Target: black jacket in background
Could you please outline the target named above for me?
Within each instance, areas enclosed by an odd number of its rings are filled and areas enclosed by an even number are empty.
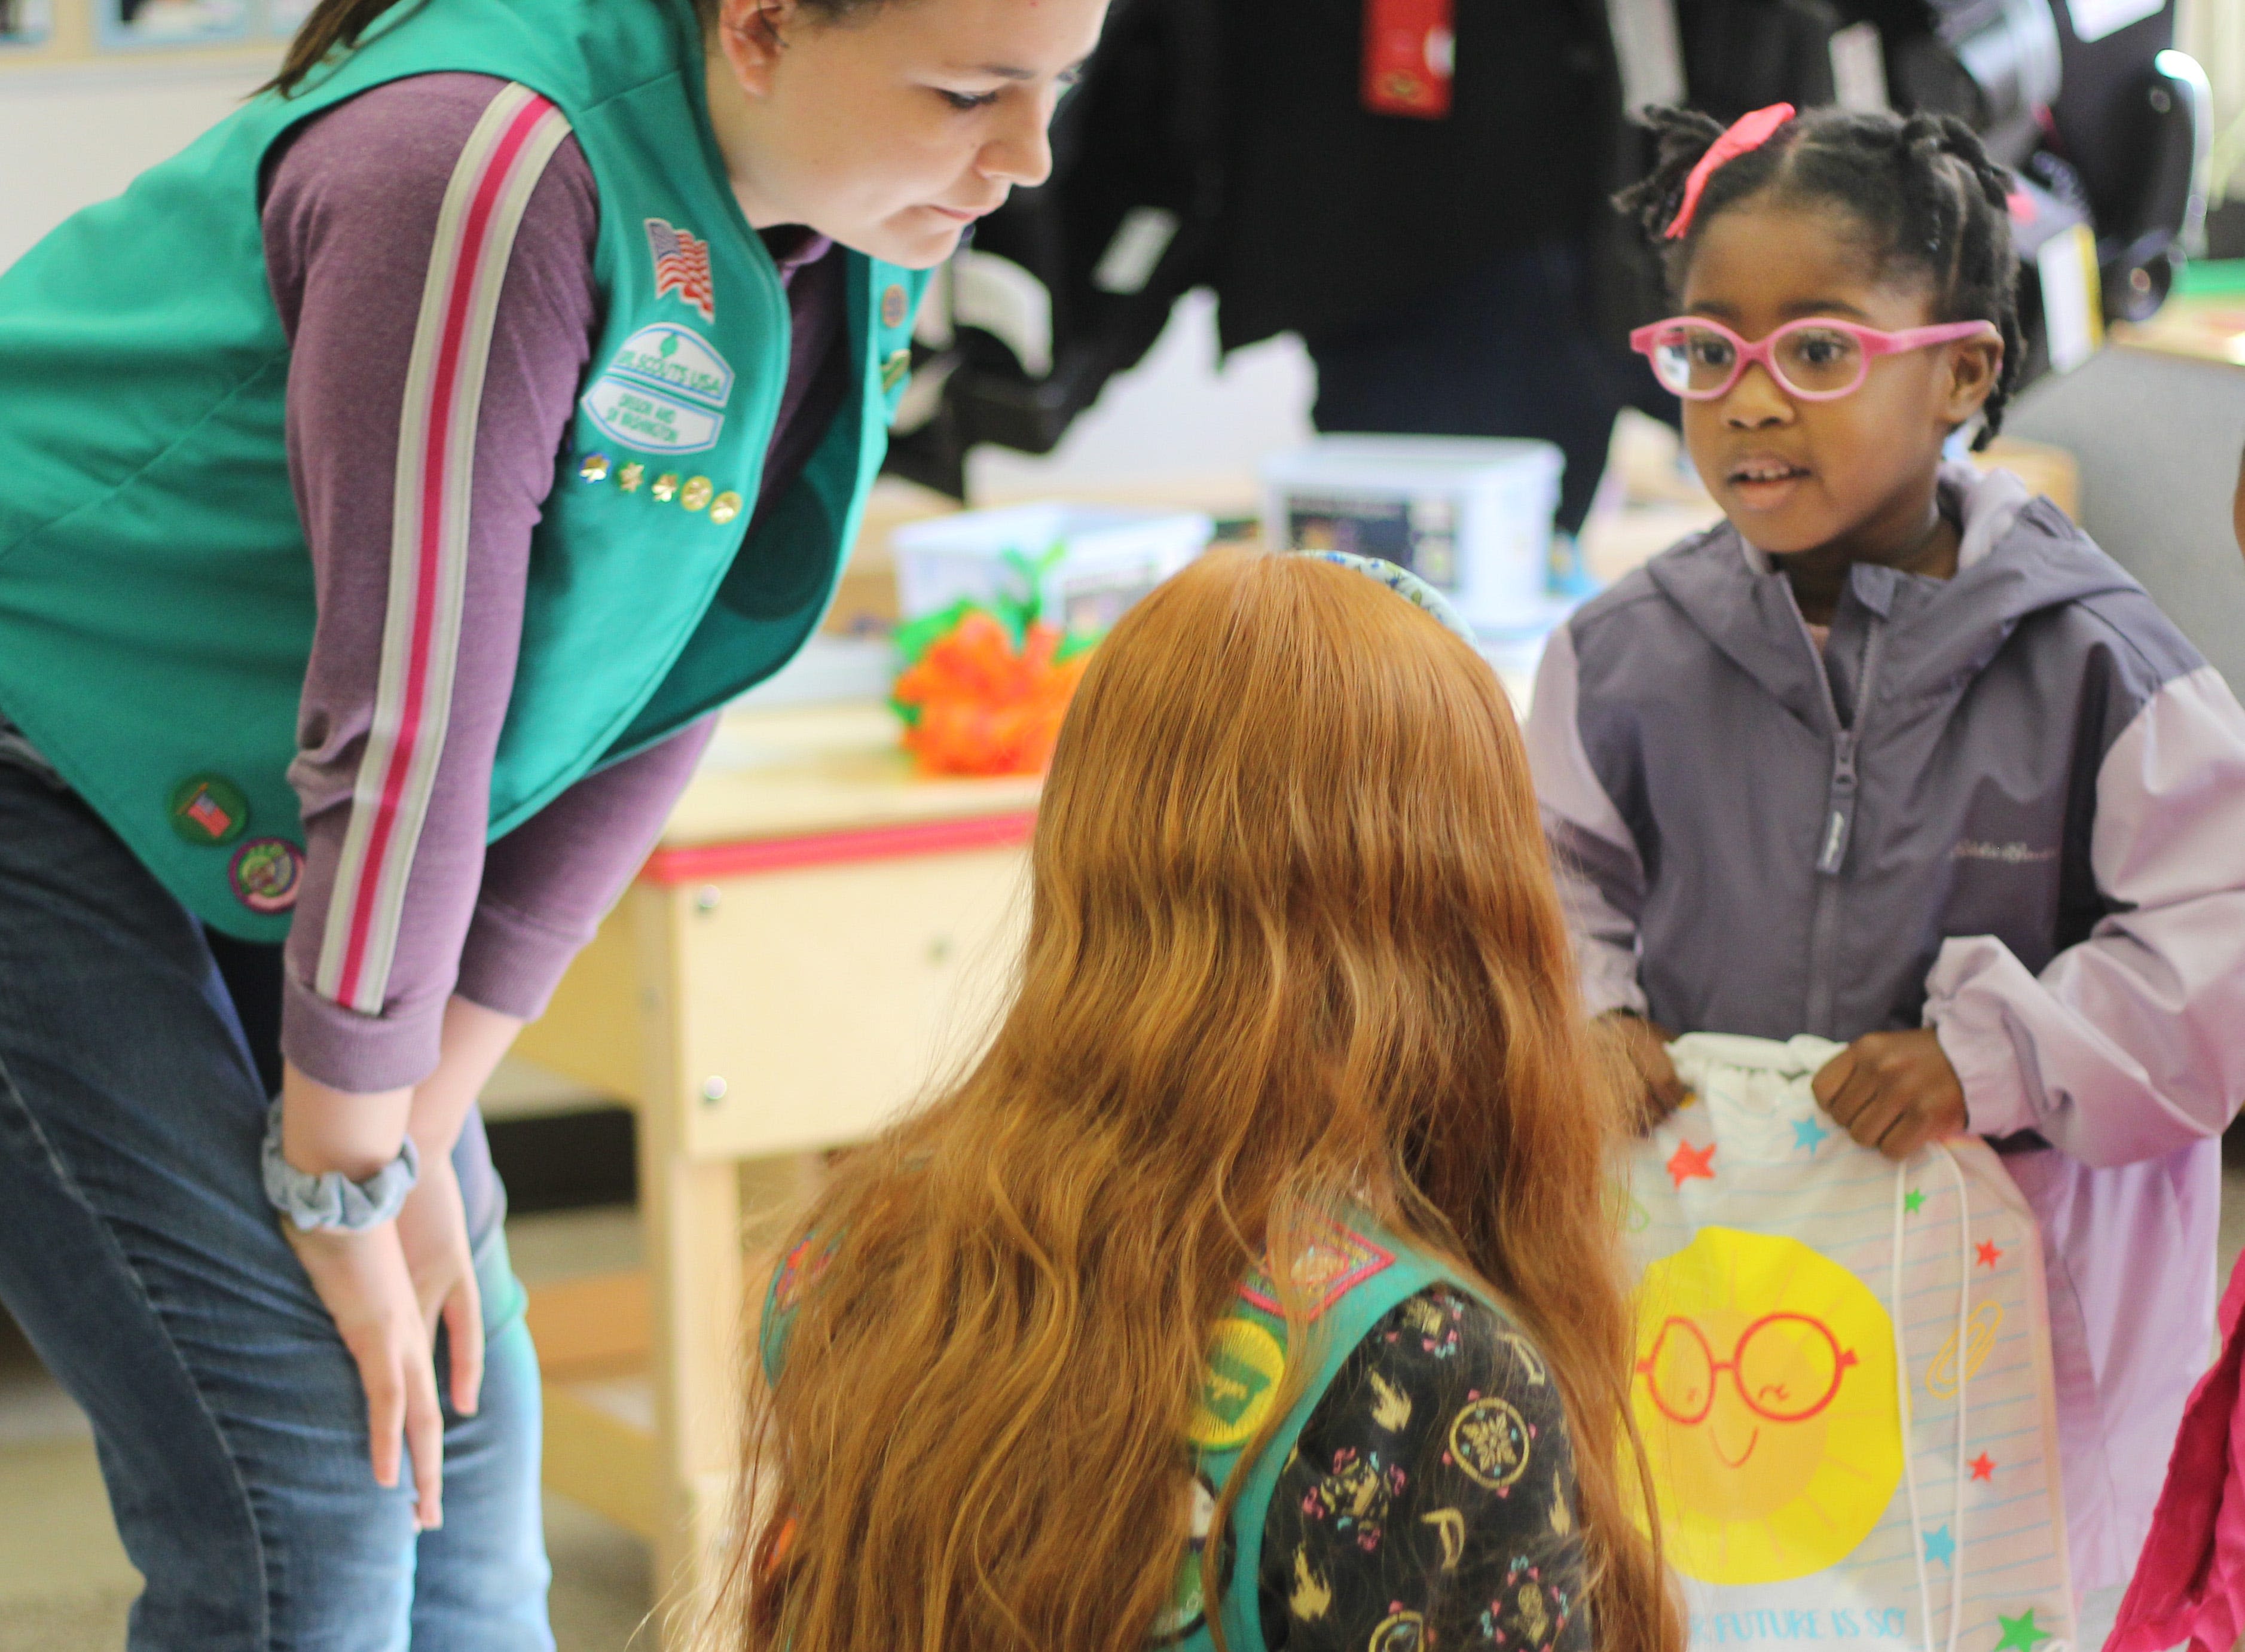
[[[1231,147],[1215,272],[1223,347],[1230,350],[1286,330],[1327,334],[1455,279],[1495,253],[1555,235],[1578,237],[1597,228],[1611,189],[1621,126],[1618,79],[1601,0],[1456,0],[1453,112],[1437,121],[1367,113],[1357,96],[1366,0],[1219,0],[1226,20]]]

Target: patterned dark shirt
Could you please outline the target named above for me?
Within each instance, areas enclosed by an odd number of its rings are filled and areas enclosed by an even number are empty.
[[[1505,1652],[1588,1652],[1590,1631],[1581,1600],[1584,1555],[1575,1515],[1575,1479],[1561,1398],[1539,1351],[1516,1323],[1465,1294],[1438,1284],[1399,1304],[1363,1338],[1318,1404],[1282,1472],[1265,1522],[1258,1594],[1264,1640],[1272,1652],[1415,1652],[1439,1648],[1503,1649]]]

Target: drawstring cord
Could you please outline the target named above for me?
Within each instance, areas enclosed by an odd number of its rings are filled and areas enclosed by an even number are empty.
[[[1947,1652],[1957,1652],[1962,1621],[1965,1499],[1967,1481],[1967,1405],[1970,1365],[1968,1343],[1970,1269],[1970,1207],[1964,1177],[1956,1158],[1944,1145],[1936,1142],[1932,1147],[1949,1168],[1958,1198],[1958,1288],[1956,1343],[1957,1411],[1956,1425],[1956,1464],[1951,1534],[1953,1547],[1948,1559],[1951,1576]],[[1911,1521],[1911,1540],[1916,1564],[1926,1652],[1933,1652],[1931,1589],[1915,1462],[1911,1373],[1905,1341],[1902,1283],[1905,1239],[1907,1165],[1898,1165],[1896,1170],[1890,1301],[1896,1358],[1905,1475]]]

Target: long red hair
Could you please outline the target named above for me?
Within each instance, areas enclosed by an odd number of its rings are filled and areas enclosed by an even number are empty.
[[[1565,1397],[1599,1644],[1613,1652],[1679,1652],[1684,1637],[1655,1550],[1628,1517],[1621,1476],[1645,1479],[1625,1403],[1632,1339],[1607,1165],[1624,1128],[1620,1091],[1584,1022],[1521,738],[1497,679],[1468,645],[1372,579],[1310,557],[1212,553],[1135,607],[1097,651],[1061,731],[1034,840],[1031,925],[1014,996],[986,1054],[948,1091],[843,1162],[806,1218],[835,1254],[797,1311],[776,1389],[752,1386],[743,1526],[723,1623],[733,1644],[794,1652],[1141,1652],[1188,1547],[1190,1418],[1213,1327],[1245,1273],[1322,1214],[1359,1209],[1478,1278],[1535,1334]]]

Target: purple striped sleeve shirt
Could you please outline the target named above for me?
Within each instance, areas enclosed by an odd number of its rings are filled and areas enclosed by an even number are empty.
[[[306,819],[307,874],[288,942],[281,1048],[296,1067],[327,1084],[360,1093],[413,1084],[436,1065],[444,1004],[453,993],[509,1014],[530,1018],[644,859],[709,738],[709,718],[578,783],[532,819],[486,847],[491,770],[514,676],[530,547],[600,319],[592,270],[600,207],[590,167],[571,136],[543,155],[502,135],[505,83],[481,76],[439,73],[390,83],[309,120],[268,163],[261,222],[272,291],[292,344],[287,431],[293,483],[313,558],[319,612],[291,771]],[[458,281],[478,249],[447,244],[446,191],[529,184],[511,242],[480,248],[497,282],[470,462],[442,483],[465,490],[468,513],[452,643],[424,681],[435,703],[422,736],[436,751],[418,805],[394,814],[387,860],[370,858],[363,812],[377,707],[410,665],[391,619],[393,506],[417,415],[409,377],[432,258]],[[788,383],[758,500],[759,514],[799,473],[850,388],[840,259],[824,239],[794,228],[765,232],[790,291],[793,325]],[[329,932],[341,918],[357,956],[376,959],[340,992]]]

